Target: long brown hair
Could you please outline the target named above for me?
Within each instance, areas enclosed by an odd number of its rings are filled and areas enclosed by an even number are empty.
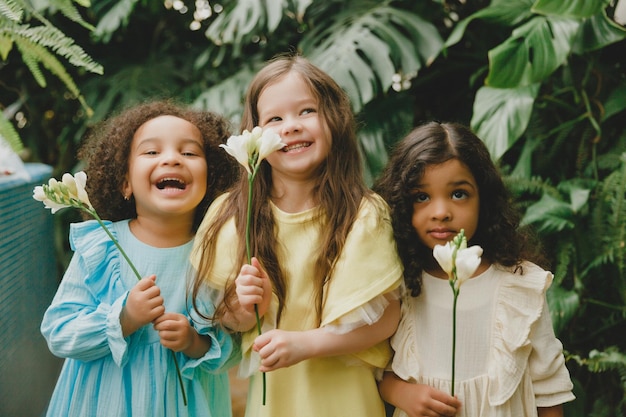
[[[254,77],[247,91],[241,129],[250,130],[259,124],[257,102],[264,88],[292,72],[298,73],[309,86],[318,103],[320,116],[332,137],[331,149],[327,158],[320,167],[314,197],[322,212],[320,228],[321,240],[316,255],[315,271],[316,283],[316,309],[319,321],[321,317],[324,286],[330,278],[333,266],[342,250],[363,198],[372,194],[363,181],[361,159],[356,138],[355,120],[347,95],[330,76],[299,55],[282,55],[273,59]],[[277,318],[279,323],[286,300],[288,282],[277,258],[276,249],[278,244],[274,229],[275,223],[269,202],[272,185],[271,166],[263,160],[253,186],[252,216],[254,220],[252,231],[253,253],[261,261],[271,280],[279,302]],[[216,250],[215,236],[230,218],[234,217],[239,237],[238,259],[245,263],[245,245],[243,237],[245,232],[248,182],[244,173],[209,226],[202,242],[202,253],[198,268],[198,277],[193,287],[194,301],[203,283],[202,279],[210,275],[213,266]],[[235,296],[234,280],[239,269],[238,265],[227,285],[223,302],[217,306],[215,316],[219,319],[229,307]]]

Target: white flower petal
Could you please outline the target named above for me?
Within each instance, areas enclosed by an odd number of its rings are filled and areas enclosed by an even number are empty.
[[[282,142],[282,139],[279,134],[272,130],[265,130],[257,143],[260,142],[259,147],[259,156],[257,162],[257,167],[262,160],[272,153],[283,148],[286,144]]]
[[[457,252],[456,259],[456,270],[458,282],[457,283],[457,288],[461,285],[468,279],[472,277],[472,276],[480,265],[481,261],[482,249],[480,246],[474,246],[465,249],[461,249]]]
[[[453,267],[453,258],[454,246],[452,242],[448,242],[444,245],[436,245],[433,249],[433,255],[436,260],[446,274],[451,275]]]

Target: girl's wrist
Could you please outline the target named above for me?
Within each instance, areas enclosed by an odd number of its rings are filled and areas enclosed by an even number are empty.
[[[211,341],[210,337],[198,334],[196,330],[192,328],[192,338],[191,342],[187,348],[182,351],[188,357],[196,359],[201,357],[205,355],[211,347]]]

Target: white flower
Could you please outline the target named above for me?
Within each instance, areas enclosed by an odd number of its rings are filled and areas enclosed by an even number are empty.
[[[258,167],[263,159],[276,150],[282,149],[285,145],[279,135],[271,130],[263,130],[260,126],[255,126],[252,131],[244,130],[241,135],[233,135],[228,139],[226,144],[220,145],[244,167],[250,176],[254,175]]]
[[[452,277],[452,275],[454,264],[454,252],[456,251],[456,247],[451,240],[444,245],[436,245],[433,249],[433,255],[445,273],[450,277]]]
[[[274,152],[283,148],[286,144],[282,142],[282,138],[275,132],[271,130],[265,130],[260,137],[257,142],[258,148],[258,159],[256,162],[256,166],[269,155]],[[255,129],[261,129],[257,126],[253,131],[253,133]]]
[[[433,249],[433,256],[443,270],[448,276],[451,282],[456,290],[473,275],[480,264],[483,251],[481,247],[476,245],[468,248],[463,229],[453,240],[448,242],[444,245],[436,245]]]
[[[456,254],[455,264],[456,266],[456,282],[455,284],[457,289],[475,273],[481,262],[481,258],[483,251],[481,247],[476,245],[468,248],[458,250]]]
[[[33,198],[44,203],[45,207],[50,209],[53,214],[63,208],[72,207],[80,208],[84,205],[86,208],[93,209],[85,189],[87,175],[82,171],[73,176],[68,173],[64,174],[62,178],[62,183],[53,178],[49,180],[47,185],[36,186],[33,191]]]

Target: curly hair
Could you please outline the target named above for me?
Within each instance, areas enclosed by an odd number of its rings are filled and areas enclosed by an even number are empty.
[[[399,255],[404,265],[404,276],[405,282],[413,297],[421,293],[421,276],[427,261],[432,258],[432,251],[421,242],[412,224],[413,206],[412,190],[420,181],[428,166],[440,164],[452,159],[457,159],[469,168],[477,183],[480,199],[478,226],[475,234],[467,244],[479,245],[484,249],[483,257],[492,263],[497,263],[506,266],[519,266],[521,261],[530,257],[530,252],[527,248],[530,235],[528,231],[519,229],[520,216],[511,203],[511,199],[498,170],[492,161],[488,150],[483,142],[468,128],[460,124],[448,123],[430,122],[416,128],[395,145],[388,163],[373,187],[388,203],[391,209],[393,227]]]
[[[126,201],[121,191],[129,168],[130,147],[135,133],[144,123],[159,116],[168,115],[178,117],[188,121],[197,127],[201,132],[207,164],[207,189],[204,198],[196,210],[193,227],[197,229],[210,203],[220,194],[230,187],[238,177],[239,172],[233,159],[218,146],[230,136],[230,126],[226,119],[215,113],[193,109],[172,100],[165,99],[142,103],[128,108],[95,126],[86,138],[78,152],[78,158],[85,163],[85,170],[88,180],[86,188],[92,204],[101,218],[113,221],[137,217],[134,196]]]

